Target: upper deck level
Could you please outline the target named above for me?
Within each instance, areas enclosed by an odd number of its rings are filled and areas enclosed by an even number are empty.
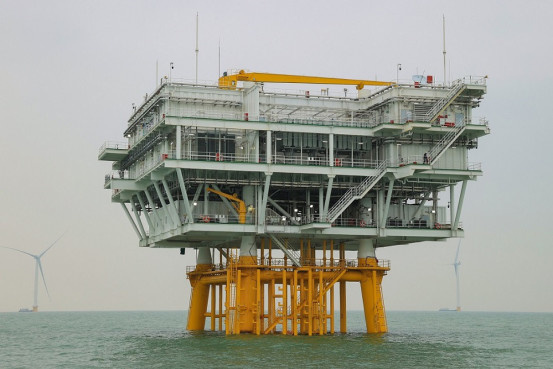
[[[152,232],[140,231],[143,246],[169,239],[181,242],[222,242],[231,233],[265,232],[283,234],[333,235],[337,238],[389,237],[379,245],[394,245],[409,235],[409,241],[440,238],[459,233],[459,214],[448,213],[435,197],[428,199],[429,194],[439,192],[482,175],[481,164],[469,162],[468,151],[478,146],[478,138],[490,133],[487,121],[472,115],[486,92],[486,79],[468,77],[446,86],[434,85],[397,84],[371,91],[362,91],[354,96],[339,96],[322,89],[320,94],[271,91],[259,83],[246,83],[235,90],[222,89],[212,85],[165,81],[133,111],[124,132],[127,143],[106,143],[100,148],[99,160],[113,161],[112,171],[106,175],[105,187],[113,190],[112,201],[131,204],[137,218],[141,211],[154,214],[147,222]],[[240,219],[222,199],[207,193],[208,188],[221,189],[227,193],[235,193],[253,208],[263,209],[242,223],[230,221]],[[174,198],[175,211],[166,209],[165,196]],[[426,201],[433,202],[430,207],[421,205]],[[363,211],[375,207],[378,213]],[[315,212],[312,201],[320,203]]]

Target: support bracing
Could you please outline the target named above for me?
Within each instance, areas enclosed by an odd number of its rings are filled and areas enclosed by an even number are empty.
[[[241,241],[239,257],[235,250],[229,253],[225,265],[213,265],[207,248],[200,248],[198,254],[198,264],[194,270],[187,273],[193,287],[191,299],[188,326],[189,330],[203,330],[207,319],[211,319],[208,325],[212,331],[218,328],[215,320],[219,319],[218,329],[230,334],[248,333],[252,334],[313,335],[322,335],[334,332],[334,286],[339,282],[340,300],[340,332],[346,332],[346,282],[360,282],[368,334],[386,332],[387,328],[381,289],[382,278],[389,269],[389,263],[385,261],[378,262],[374,255],[373,240],[361,240],[357,260],[346,260],[344,244],[340,248],[340,255],[337,261],[333,255],[333,241],[325,242],[322,260],[311,258],[315,251],[309,242],[301,242],[302,260],[310,261],[304,265],[294,265],[292,258],[279,259],[271,257],[258,260],[254,236],[244,236]],[[217,297],[217,286],[225,291]],[[328,244],[331,250],[330,258],[326,257]],[[263,245],[272,243],[267,239],[263,239]],[[287,259],[291,261],[293,265],[287,264]]]
[[[139,239],[139,240],[143,240],[142,235],[137,227],[128,210],[124,203],[121,203],[121,205],[131,224],[137,235]]]
[[[188,200],[188,196],[181,169],[177,169],[176,171],[180,189],[182,194],[185,213],[186,213],[186,222],[189,223],[193,223],[193,217],[192,212],[189,201]]]

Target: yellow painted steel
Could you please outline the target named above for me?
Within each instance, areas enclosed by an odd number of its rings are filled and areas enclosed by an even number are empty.
[[[288,307],[287,298],[287,275],[286,270],[283,269],[282,272],[282,334],[285,335],[287,334],[288,312],[287,305]]]
[[[187,273],[193,287],[188,324],[188,330],[204,330],[206,316],[211,318],[211,330],[216,330],[216,319],[219,319],[219,330],[223,329],[222,319],[227,334],[251,333],[256,335],[278,333],[285,335],[290,334],[322,335],[334,332],[334,285],[339,282],[340,302],[340,332],[346,332],[346,282],[360,282],[367,332],[372,333],[387,332],[387,326],[381,289],[382,278],[390,268],[386,266],[380,266],[375,258],[360,258],[354,262],[349,259],[346,264],[344,246],[340,245],[340,259],[335,261],[333,254],[333,244],[330,243],[330,259],[323,254],[322,259],[311,259],[312,263],[301,267],[285,266],[282,259],[274,260],[274,266],[269,259],[262,265],[255,256],[239,257],[229,254],[226,265],[198,265],[195,270]],[[211,311],[206,312],[209,299]],[[313,248],[308,248],[309,254],[313,255]],[[227,285],[223,295],[222,285]],[[217,285],[220,291],[217,295]],[[223,310],[223,297],[225,301]]]
[[[222,306],[223,298],[223,292],[222,294],[223,289],[223,285],[221,284],[217,287],[219,287],[219,296],[218,303],[219,301],[218,316],[219,320],[218,321],[218,330],[221,331],[222,331],[223,323],[223,304]]]
[[[340,300],[340,333],[347,333],[346,299],[346,280],[340,282],[339,288]],[[340,265],[342,262],[345,258],[345,248],[344,244],[340,244],[339,249],[339,253]]]
[[[189,309],[187,328],[189,330],[203,330],[205,325],[205,317],[209,296],[210,285],[201,280],[201,274],[195,274],[190,280],[192,287],[191,303]],[[197,271],[208,270],[211,265],[203,264],[199,264],[196,269]]]
[[[291,289],[293,290],[292,297],[292,332],[294,336],[298,336],[298,326],[297,328],[298,314],[297,306],[298,304],[297,300],[298,294],[298,270],[294,268],[293,275],[293,279]]]
[[[238,81],[258,82],[279,83],[322,84],[345,85],[355,85],[357,90],[361,90],[366,86],[387,86],[394,85],[394,82],[367,80],[350,79],[326,77],[296,75],[252,72],[247,74],[244,70],[240,70],[237,74],[225,75],[219,78],[219,88],[236,90]]]
[[[211,192],[216,194],[234,202],[231,204],[239,214],[239,223],[241,224],[245,224],[246,222],[246,214],[247,212],[245,202],[237,197],[237,194],[230,195],[217,190],[211,188],[207,188],[207,192]]]
[[[256,269],[256,308],[255,315],[256,323],[255,321],[256,329],[256,334],[260,336],[261,330],[261,313],[262,315],[261,306],[261,286],[260,269]]]
[[[387,324],[385,318],[381,312],[383,312],[383,304],[382,295],[380,289],[384,271],[378,272],[375,270],[366,269],[362,271],[363,276],[360,282],[364,308],[365,319],[367,331],[369,333],[382,333],[387,332]],[[361,258],[358,260],[359,266],[377,266],[376,258]]]
[[[210,322],[210,326],[212,331],[215,331],[215,327],[216,321],[215,322],[216,310],[216,287],[215,285],[211,285],[211,297],[210,295],[211,303]]]

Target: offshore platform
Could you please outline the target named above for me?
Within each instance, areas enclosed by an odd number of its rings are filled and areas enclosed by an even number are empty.
[[[431,76],[415,76],[412,83],[403,83],[302,76],[238,71],[223,75],[217,84],[180,83],[164,77],[155,91],[135,107],[124,132],[127,142],[106,142],[99,150],[99,160],[113,161],[112,171],[105,176],[105,188],[112,190],[112,202],[120,203],[143,247],[189,249],[196,250],[197,264],[186,271],[192,287],[187,326],[188,330],[223,330],[228,334],[326,334],[335,332],[335,294],[339,294],[339,331],[346,332],[346,284],[354,282],[361,289],[367,333],[387,332],[387,325],[381,287],[382,278],[390,269],[390,262],[376,259],[375,248],[464,236],[461,214],[468,181],[483,175],[480,164],[468,162],[468,151],[478,147],[478,138],[490,133],[486,120],[473,118],[472,110],[478,107],[486,91],[486,77],[468,77],[438,85]],[[305,83],[315,90],[298,93],[268,92],[266,83]],[[356,97],[329,94],[328,85],[356,86]]]

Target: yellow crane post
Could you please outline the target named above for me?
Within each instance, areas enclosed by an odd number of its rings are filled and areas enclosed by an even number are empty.
[[[231,204],[239,214],[239,223],[241,224],[245,224],[246,220],[246,206],[243,200],[239,199],[236,194],[230,195],[214,189],[210,188],[206,189],[210,192],[214,193],[227,199],[233,201]]]

